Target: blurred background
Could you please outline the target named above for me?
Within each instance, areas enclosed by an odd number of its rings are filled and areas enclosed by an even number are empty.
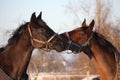
[[[59,33],[66,32],[81,26],[82,21],[86,18],[86,22],[88,25],[93,18],[95,21],[95,30],[100,33],[104,35],[107,39],[109,41],[120,51],[120,10],[119,12],[120,6],[120,0],[18,0],[20,1],[12,0],[1,0],[0,3],[1,7],[0,8],[0,45],[1,47],[7,44],[7,41],[10,37],[15,29],[19,27],[22,23],[27,22],[29,21],[32,13],[35,12],[37,16],[41,11],[43,12],[42,17],[45,22],[56,32]],[[78,54],[73,54],[69,51],[66,51],[59,53],[55,51],[47,52],[40,50],[34,49],[32,57],[29,66],[28,70],[28,74],[33,73],[37,73],[34,75],[38,75],[41,73],[48,73],[73,74],[85,75],[89,73],[93,75],[97,73],[95,69],[90,62],[87,56],[83,53],[82,52]],[[72,54],[68,54],[69,53],[70,53]]]

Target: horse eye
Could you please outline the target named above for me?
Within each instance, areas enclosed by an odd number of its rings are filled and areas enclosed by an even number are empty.
[[[39,31],[40,32],[45,32],[45,29],[44,28],[40,28]]]
[[[79,33],[80,36],[84,36],[86,34],[84,33]]]

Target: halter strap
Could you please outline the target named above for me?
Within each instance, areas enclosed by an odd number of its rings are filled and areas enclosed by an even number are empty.
[[[59,35],[56,33],[46,41],[48,42],[46,43],[50,43],[54,38],[55,37]]]
[[[77,43],[73,42],[73,39],[72,41],[68,32],[66,32],[66,35],[68,39],[68,45],[67,49],[69,49],[71,45],[75,45],[76,47],[80,48],[80,45]]]
[[[46,51],[48,51],[49,47],[49,43],[57,36],[59,35],[56,33],[48,39],[45,44],[46,46]]]
[[[8,76],[0,67],[0,80],[14,80],[9,76]]]
[[[87,39],[88,40],[84,43],[80,45],[85,46],[89,45],[90,40],[93,38],[94,34],[94,32],[92,32],[92,35]]]
[[[33,37],[32,32],[30,28],[30,25],[28,23],[28,31],[31,38],[32,44],[33,46],[33,41],[38,42],[36,43],[44,44],[46,47],[46,51],[48,51],[49,45],[49,43],[59,34],[56,33],[47,40],[48,41],[39,40]]]
[[[79,44],[73,41],[70,37],[69,33],[67,32],[66,31],[66,35],[68,39],[68,45],[67,49],[69,49],[71,45],[74,45],[79,48],[79,50],[80,52],[82,48],[88,45],[91,39],[93,38],[94,32],[92,34],[87,40],[85,43],[81,44]]]

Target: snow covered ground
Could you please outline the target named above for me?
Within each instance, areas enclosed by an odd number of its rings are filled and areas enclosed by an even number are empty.
[[[39,73],[37,77],[35,73],[34,75],[34,73],[30,75],[30,80],[98,80],[100,79],[96,79],[100,76],[98,75],[90,75],[88,78],[88,75],[71,75],[65,74],[67,75],[63,74],[65,75],[61,74],[55,73],[57,74],[53,73],[55,74],[51,73]]]

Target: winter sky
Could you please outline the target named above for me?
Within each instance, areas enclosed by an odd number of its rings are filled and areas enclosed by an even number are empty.
[[[72,21],[72,19],[67,11],[66,12],[65,6],[70,0],[0,0],[0,37],[0,41],[2,41],[4,37],[3,35],[1,38],[1,35],[5,30],[12,30],[18,28],[20,24],[25,23],[23,22],[28,22],[30,19],[32,13],[35,11],[37,16],[40,12],[41,11],[43,12],[42,17],[45,22],[56,32],[58,33],[67,31],[75,28],[74,27],[71,23]],[[120,0],[113,0],[113,13],[116,17],[120,17]],[[72,0],[73,1],[75,0]]]

